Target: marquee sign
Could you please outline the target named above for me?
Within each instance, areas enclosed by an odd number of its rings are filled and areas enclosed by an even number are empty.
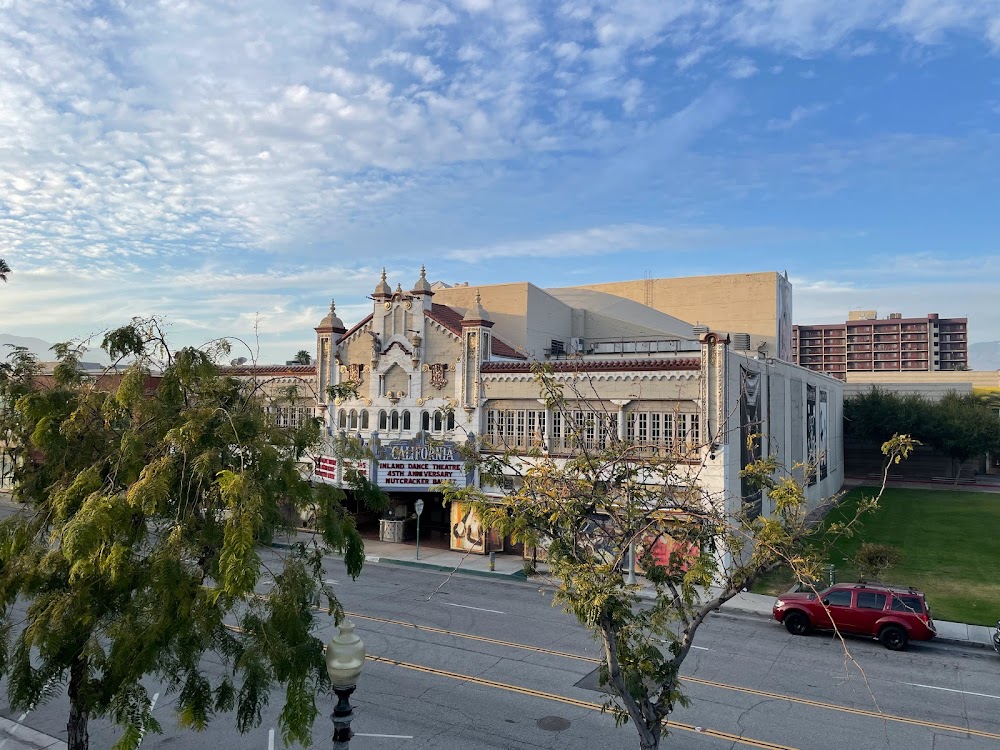
[[[448,481],[459,487],[464,487],[471,482],[462,459],[453,442],[429,443],[422,440],[407,440],[388,443],[379,446],[377,454],[377,483],[380,487],[400,491],[427,491]]]
[[[331,483],[342,483],[348,473],[354,471],[367,479],[370,475],[370,461],[366,460],[347,459],[326,455],[321,455],[316,458],[313,472],[316,477]]]

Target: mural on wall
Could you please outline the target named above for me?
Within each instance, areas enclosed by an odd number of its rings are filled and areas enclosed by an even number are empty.
[[[806,455],[807,465],[806,470],[807,474],[806,479],[807,486],[813,486],[817,480],[818,443],[817,438],[817,388],[813,385],[806,385],[806,444],[807,448]]]
[[[740,395],[740,413],[741,469],[754,462],[762,458],[761,424],[761,374],[741,366]],[[749,519],[755,518],[762,513],[762,489],[741,477],[741,492],[743,508]]]
[[[818,421],[819,479],[822,480],[828,476],[828,392],[822,389],[819,393]]]
[[[450,545],[451,549],[485,554],[485,547],[486,537],[484,528],[473,508],[470,504],[465,504],[457,502],[451,502],[451,524]]]
[[[786,276],[779,276],[777,290],[777,323],[778,327],[777,334],[777,358],[783,361],[793,362],[792,350],[793,329],[792,316],[792,287]]]
[[[646,572],[641,564],[644,555],[648,552],[656,564],[665,568],[673,575],[687,571],[692,563],[697,559],[700,551],[698,546],[688,542],[676,540],[670,536],[649,534],[643,537],[636,548],[637,572]]]

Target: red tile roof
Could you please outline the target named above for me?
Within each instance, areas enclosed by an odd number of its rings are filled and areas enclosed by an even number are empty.
[[[313,364],[307,365],[298,364],[292,365],[276,365],[270,364],[252,365],[245,365],[220,367],[220,372],[225,375],[242,376],[256,375],[261,376],[296,376],[305,377],[315,375],[317,367]]]
[[[373,319],[373,314],[367,316],[352,327],[340,337],[340,341],[346,340],[348,338]]]
[[[462,328],[463,314],[448,306],[435,303],[425,315],[443,326],[456,335],[462,337]],[[491,338],[491,354],[501,357],[522,360],[527,360],[526,356],[498,338],[494,334]]]
[[[604,360],[592,361],[576,359],[557,360],[548,362],[555,372],[576,372],[638,371],[657,370],[701,370],[701,358],[684,358],[682,359],[642,359]],[[481,369],[482,373],[527,373],[531,371],[532,362],[484,362]]]

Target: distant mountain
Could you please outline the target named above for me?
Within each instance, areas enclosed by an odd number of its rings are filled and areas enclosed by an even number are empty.
[[[0,334],[0,360],[5,360],[10,351],[10,346],[24,346],[41,361],[51,361],[55,359],[55,354],[51,350],[52,343],[33,337],[25,337],[8,334]],[[109,359],[103,350],[95,347],[88,350],[83,357],[85,361],[103,364],[109,364]]]
[[[1000,369],[1000,341],[985,342],[973,343],[969,345],[969,362],[971,370],[995,370]]]

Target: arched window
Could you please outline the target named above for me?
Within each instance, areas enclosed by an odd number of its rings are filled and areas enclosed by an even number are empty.
[[[442,415],[440,411],[436,411],[434,414],[434,432],[442,432]]]
[[[393,410],[390,417],[390,430],[399,430],[399,411]]]
[[[453,411],[448,413],[447,420],[447,430],[451,431],[455,429],[455,415]]]
[[[347,412],[344,410],[339,410],[339,421],[338,423],[340,428],[344,429],[347,425]]]
[[[387,429],[387,413],[384,409],[379,412],[379,429],[383,430]]]
[[[358,415],[357,411],[352,409],[349,414],[349,421],[350,429],[357,429],[358,425]]]
[[[361,429],[369,430],[369,412],[366,410],[362,410],[360,423]]]
[[[421,429],[426,432],[430,432],[430,415],[428,411],[423,411],[421,414]]]
[[[403,412],[402,421],[402,429],[405,431],[409,431],[411,428],[411,414],[408,410]]]

